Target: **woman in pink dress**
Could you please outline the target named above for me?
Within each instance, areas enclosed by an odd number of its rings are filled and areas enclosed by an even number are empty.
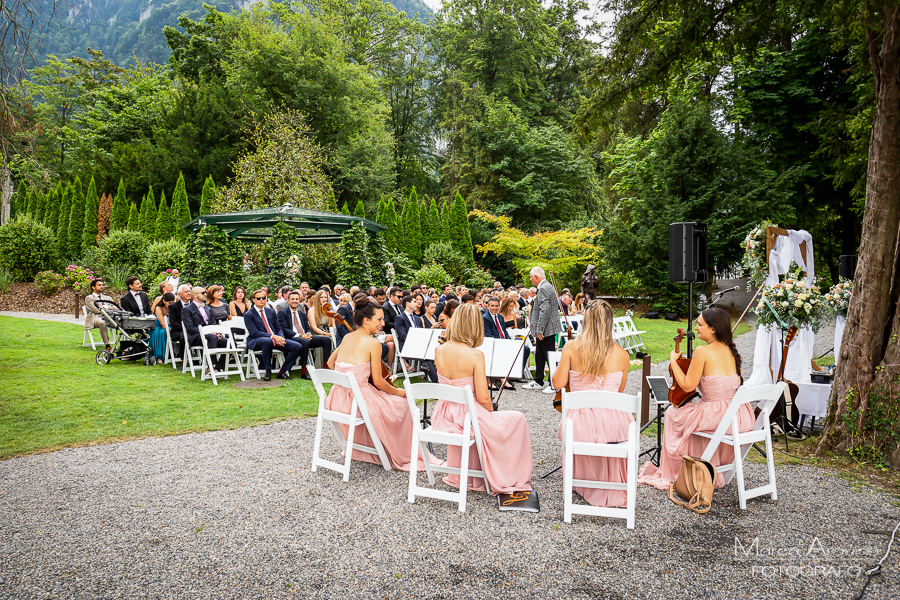
[[[695,349],[687,374],[676,364],[682,353],[673,351],[670,357],[676,384],[688,392],[698,387],[703,397],[698,401],[686,403],[679,407],[671,406],[666,412],[659,469],[649,461],[642,468],[637,481],[665,490],[678,477],[682,456],[701,457],[709,440],[691,434],[695,432],[714,433],[741,383],[741,358],[733,341],[730,318],[726,312],[716,307],[710,307],[703,311],[698,319],[697,336],[708,345]],[[717,467],[732,462],[734,457],[733,448],[721,444],[710,461]],[[743,405],[738,413],[740,432],[752,430],[755,420],[753,412],[749,405]],[[715,489],[724,486],[724,477],[720,474],[716,476]]]
[[[339,372],[351,374],[358,382],[372,424],[394,469],[410,471],[413,423],[404,389],[395,387],[382,377],[382,346],[373,336],[382,332],[384,320],[381,307],[364,297],[356,303],[353,319],[358,328],[344,337],[341,344],[328,360],[328,367]],[[351,391],[346,388],[334,385],[331,390],[326,402],[327,409],[349,413],[352,401]],[[365,426],[360,424],[354,433],[354,443],[373,447],[372,440]],[[352,459],[381,465],[379,456],[354,449]],[[348,426],[341,424],[345,437],[349,430]],[[418,471],[425,467],[420,459]]]
[[[464,304],[457,308],[447,328],[448,342],[435,349],[435,360],[440,383],[457,387],[471,386],[476,402],[475,409],[481,435],[484,463],[483,468],[473,445],[469,455],[469,469],[484,470],[493,494],[533,490],[530,483],[533,469],[529,427],[523,414],[516,411],[502,411],[494,412],[488,390],[484,354],[476,348],[483,343],[484,335],[483,319],[476,305]],[[467,409],[464,405],[438,400],[431,419],[433,430],[462,433]],[[449,446],[447,461],[449,466],[459,468],[461,459],[460,447]],[[468,477],[468,491],[486,491],[484,481],[480,478]],[[442,480],[448,485],[460,488],[459,475],[448,475]]]
[[[601,299],[591,303],[584,312],[583,329],[577,338],[563,347],[560,362],[552,378],[553,387],[559,390],[569,386],[570,391],[602,390],[621,393],[625,388],[630,361],[628,353],[613,340],[613,313],[609,304]],[[573,437],[576,442],[611,443],[627,440],[629,425],[635,420],[630,413],[608,409],[592,408],[567,411],[564,417],[573,419]],[[624,483],[627,479],[627,459],[621,458],[574,456],[573,479],[593,480]],[[609,490],[575,487],[574,490],[593,506],[626,507],[626,492],[622,490]],[[562,441],[564,423],[561,418],[557,434]]]

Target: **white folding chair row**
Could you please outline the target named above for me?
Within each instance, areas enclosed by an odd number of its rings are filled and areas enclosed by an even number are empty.
[[[570,325],[573,330],[573,337],[579,335],[582,331],[584,315],[570,315],[568,316],[562,316],[561,320],[564,332]]]
[[[648,332],[643,330],[638,331],[631,316],[622,316],[613,318],[613,339],[626,350],[631,353],[635,353],[640,349],[647,351],[640,335]]]
[[[390,471],[391,466],[377,433],[371,423],[366,403],[355,378],[343,373],[331,370],[310,368],[309,372],[319,398],[319,403],[311,471],[316,472],[318,467],[330,469],[342,474],[344,482],[349,480],[353,449],[377,455],[384,469]],[[344,465],[320,457],[323,427],[326,421],[332,425],[332,429],[344,455]],[[323,387],[326,383],[343,387],[351,391],[352,401],[349,412],[345,413],[326,408],[327,395]],[[361,425],[365,426],[373,442],[373,446],[364,446],[354,442],[356,428]],[[348,434],[344,435],[341,425],[348,426]]]
[[[408,379],[404,383],[407,393],[407,399],[414,424],[413,429],[411,455],[412,464],[409,474],[408,502],[413,503],[418,495],[458,503],[458,512],[465,512],[469,477],[482,478],[485,482],[486,491],[490,494],[490,484],[483,470],[470,470],[468,466],[473,444],[481,465],[484,465],[483,447],[474,398],[471,387],[459,388],[443,384],[425,383],[411,384]],[[442,400],[463,405],[467,408],[462,434],[436,431],[430,426],[423,430],[420,425],[421,417],[415,401],[428,399]],[[428,449],[428,443],[461,447],[460,468],[451,467],[446,464],[432,464],[430,460],[432,456]],[[434,489],[435,481],[434,472],[460,475],[460,488],[458,492],[452,492]],[[420,455],[423,459],[430,488],[417,486],[417,472],[415,466]]]
[[[693,435],[707,439],[709,442],[701,458],[709,461],[722,444],[730,446],[734,449],[734,458],[732,463],[717,467],[717,473],[727,473],[724,483],[728,484],[736,474],[740,509],[746,509],[747,499],[769,494],[772,500],[777,500],[777,492],[770,422],[770,415],[782,394],[790,400],[786,382],[779,383],[756,386],[741,386],[737,391],[727,410],[714,433],[695,432]],[[750,489],[746,489],[743,466],[743,462],[753,444],[761,441],[765,442],[768,481],[765,485]],[[747,432],[739,432],[738,412],[741,407],[757,400],[760,412],[755,421],[753,429]],[[730,427],[732,434],[726,434]]]
[[[258,350],[252,350],[247,347],[246,340],[248,336],[244,316],[235,316],[227,322],[228,329],[243,330],[244,333],[236,333],[232,332],[235,342],[235,346],[238,351],[241,358],[240,364],[244,372],[244,378],[249,379],[252,371],[255,378],[259,379],[261,376],[259,371],[259,367],[256,355],[262,352]],[[284,355],[282,351],[273,347],[272,356],[273,365],[271,365],[274,370],[278,370],[284,361]]]
[[[570,411],[580,409],[609,409],[639,415],[641,408],[641,396],[598,390],[571,392],[563,390],[562,395],[564,499],[564,521],[571,524],[572,514],[578,514],[625,519],[627,528],[632,530],[635,525],[635,512],[637,481],[637,466],[640,443],[639,425],[636,420],[629,424],[627,439],[619,442],[603,443],[574,441],[574,426]],[[574,479],[574,455],[582,456],[625,459],[627,463],[626,482],[601,481]],[[572,498],[575,487],[612,490],[624,490],[626,494],[626,508],[619,508],[574,504]]]
[[[82,347],[85,348],[89,346],[92,350],[96,350],[98,345],[102,345],[102,337],[100,342],[95,342],[92,334],[93,328],[84,328]],[[115,344],[117,339],[116,334],[116,329],[110,327],[108,330],[108,334],[111,344]],[[83,318],[87,318],[88,311],[85,306],[82,306],[82,310]],[[89,338],[91,342],[87,342]]]
[[[195,371],[203,369],[203,357],[204,345],[190,345],[188,334],[183,322],[181,324],[183,333],[184,345],[184,349],[182,363],[182,372],[184,373],[190,370],[192,377],[195,377]]]
[[[166,344],[164,358],[164,364],[171,364],[173,369],[177,369],[177,363],[183,362],[183,359],[176,356],[172,339],[170,327],[168,320],[168,316],[167,315],[163,317],[163,323],[166,333]]]
[[[217,386],[217,376],[226,378],[232,375],[239,375],[241,380],[245,380],[243,372],[240,355],[231,336],[230,325],[205,325],[199,328],[203,350],[203,354],[206,370],[201,370],[201,381],[210,378]],[[227,343],[226,348],[209,348],[206,337],[209,333],[223,336]],[[224,370],[216,372],[214,365],[214,358],[221,355],[225,356]],[[234,361],[234,369],[230,368],[232,357]]]

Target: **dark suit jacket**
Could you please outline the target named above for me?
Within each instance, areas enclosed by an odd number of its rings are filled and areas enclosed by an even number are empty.
[[[182,310],[182,321],[188,336],[188,341],[190,345],[201,345],[199,327],[207,325],[216,325],[215,321],[211,319],[208,324],[204,319],[195,303],[192,302]]]
[[[305,307],[301,305],[296,312],[301,325],[302,331],[295,331],[293,320],[293,316],[294,310],[289,308],[281,311],[277,313],[277,318],[284,334],[287,339],[292,339],[297,336],[312,332],[309,325],[308,318],[305,311]]]
[[[255,306],[244,314],[244,318],[247,331],[247,336],[246,343],[249,348],[255,349],[261,340],[271,339],[271,335],[266,332],[265,325],[259,315],[257,308]],[[265,311],[266,319],[273,334],[284,337],[284,332],[274,310],[266,306]]]
[[[488,311],[483,314],[484,329],[485,337],[498,338],[499,340],[500,336],[498,330],[494,322],[494,317],[490,311]],[[507,331],[503,318],[498,314],[497,316],[501,329],[503,333],[504,339],[511,339]]]
[[[124,310],[128,310],[135,316],[140,316],[141,313],[137,303],[131,292],[129,291],[120,299],[120,305]],[[148,296],[145,292],[141,291],[139,295],[144,306],[145,315],[152,315],[150,308],[151,306]]]
[[[394,329],[401,347],[398,350],[402,349],[411,326],[408,318],[405,312],[402,315],[397,317],[394,323]],[[410,315],[416,324],[416,327],[422,327],[421,319],[413,314]]]
[[[337,310],[337,314],[341,315],[347,323],[352,323],[353,319],[353,310],[349,304],[348,305],[342,306]],[[338,325],[336,332],[336,336],[339,341],[346,335],[352,332],[352,329],[343,325]]]
[[[393,330],[396,317],[404,312],[403,308],[398,306],[397,309],[399,313],[395,311],[394,306],[387,300],[382,307],[384,315],[384,332],[390,334]]]
[[[183,314],[183,305],[181,299],[179,298],[169,305],[167,318],[168,318],[170,333],[173,339],[182,339],[183,335],[181,326]]]

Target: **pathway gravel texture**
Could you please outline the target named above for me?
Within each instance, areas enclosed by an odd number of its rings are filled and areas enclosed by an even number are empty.
[[[146,439],[15,458],[0,462],[0,599],[63,598],[519,598],[849,598],[864,588],[863,571],[882,557],[900,513],[895,497],[853,483],[825,469],[797,466],[777,468],[779,499],[757,498],[740,511],[734,483],[716,492],[711,513],[699,517],[671,503],[663,492],[642,485],[638,488],[636,529],[627,531],[624,521],[576,516],[571,525],[563,522],[562,474],[538,478],[559,464],[558,419],[547,395],[522,390],[502,396],[503,408],[523,411],[530,425],[540,514],[500,513],[495,500],[483,493],[471,493],[465,514],[449,503],[428,499],[406,502],[408,474],[354,462],[349,484],[330,471],[310,472],[315,419],[291,420],[253,428]],[[900,598],[900,540],[896,540],[882,574],[873,578],[865,598]],[[763,465],[746,465],[751,486],[764,480]],[[329,434],[323,452],[338,460],[338,447]],[[628,386],[637,389],[639,373],[632,373]]]

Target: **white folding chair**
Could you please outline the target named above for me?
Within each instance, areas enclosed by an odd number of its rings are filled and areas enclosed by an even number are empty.
[[[181,323],[184,339],[184,351],[182,361],[182,374],[190,370],[192,377],[195,377],[195,371],[203,369],[203,360],[204,348],[203,344],[191,346],[189,342],[188,334],[183,322]]]
[[[627,333],[632,343],[632,347],[636,350],[640,349],[646,352],[646,347],[640,335],[648,332],[645,330],[638,331],[632,317],[626,315],[625,320],[625,325]]]
[[[96,346],[102,345],[102,342],[95,342],[92,333],[93,329],[97,329],[96,327],[90,328],[85,327],[84,330],[82,346],[84,348],[89,347],[93,350],[96,350]],[[116,329],[110,327],[108,330],[108,334],[110,342],[113,346],[116,342]],[[81,306],[82,310],[83,318],[87,319],[88,312],[85,306]],[[88,338],[91,341],[88,343]]]
[[[183,359],[175,356],[174,347],[171,336],[171,332],[168,320],[168,316],[164,316],[163,326],[164,326],[166,333],[166,345],[164,359],[164,364],[172,364],[172,369],[177,369],[177,363],[181,363]]]
[[[408,495],[408,502],[415,503],[416,495],[459,503],[459,512],[465,512],[469,477],[484,478],[486,490],[490,494],[490,486],[487,478],[482,470],[470,470],[468,467],[470,451],[473,444],[482,465],[484,465],[482,442],[473,393],[470,387],[458,388],[444,384],[424,383],[413,384],[408,380],[404,382],[407,398],[414,424],[413,429]],[[465,405],[468,410],[461,434],[437,431],[430,426],[422,431],[420,423],[421,416],[415,402],[427,399],[441,400]],[[430,463],[429,443],[461,447],[460,468]],[[433,489],[436,472],[460,475],[460,490],[456,492]],[[417,475],[416,466],[420,455],[423,459],[428,480],[431,488],[417,486]]]
[[[756,386],[741,386],[737,391],[727,410],[714,433],[696,432],[692,435],[708,439],[709,442],[701,458],[709,462],[721,444],[732,446],[734,453],[733,463],[717,467],[717,473],[728,473],[725,477],[726,485],[737,474],[738,497],[740,508],[745,511],[747,499],[769,494],[772,500],[777,500],[777,492],[770,422],[770,414],[787,387],[785,382]],[[746,489],[743,468],[743,461],[753,444],[765,440],[768,484],[751,489]],[[755,421],[753,429],[747,432],[740,432],[737,414],[741,406],[748,405],[757,399],[760,412]],[[725,434],[730,426],[733,433]]]
[[[199,327],[200,331],[204,361],[207,370],[201,370],[201,381],[210,378],[217,386],[217,376],[226,378],[231,375],[239,375],[242,381],[245,380],[239,353],[231,336],[230,326],[225,325],[210,325]],[[220,334],[227,340],[227,346],[223,348],[209,348],[206,337],[207,334]],[[225,354],[225,365],[223,371],[215,371],[213,358]],[[232,357],[234,361],[234,369],[229,369]]]
[[[627,440],[611,443],[575,442],[573,421],[567,412],[572,410],[594,408],[614,410],[640,415],[641,403],[640,396],[604,391],[563,392],[562,397],[564,494],[564,521],[571,524],[572,514],[579,514],[626,519],[627,529],[634,529],[637,480],[637,466],[640,443],[639,424],[636,420],[629,425]],[[627,460],[626,482],[617,482],[585,480],[575,480],[574,476],[574,455],[610,458],[622,458]],[[574,504],[572,498],[575,487],[612,490],[624,490],[626,494],[626,508],[601,507]]]
[[[401,355],[401,348],[395,331],[391,331],[391,335],[394,341],[395,353],[395,366],[398,359],[405,380],[407,381],[412,377],[424,377],[425,373],[421,370],[419,361],[412,361],[416,366],[416,371],[411,372],[407,369],[406,360]],[[397,376],[396,367],[393,370],[393,374]]]
[[[332,370],[309,368],[308,370],[319,398],[319,404],[311,470],[316,473],[318,467],[328,468],[342,474],[345,482],[349,481],[352,453],[353,449],[377,455],[384,469],[390,471],[391,465],[378,436],[371,424],[366,404],[355,378],[347,374]],[[322,458],[320,454],[324,421],[330,422],[336,438],[342,449],[344,456],[344,465]],[[349,389],[352,395],[352,403],[348,414],[326,408],[327,395],[322,385],[327,383]],[[354,443],[355,430],[360,424],[365,426],[373,442],[372,447]],[[350,427],[346,438],[340,425]]]
[[[548,352],[547,359],[549,374],[547,382],[552,388],[552,378],[558,366],[561,359],[562,351],[554,351]]]

